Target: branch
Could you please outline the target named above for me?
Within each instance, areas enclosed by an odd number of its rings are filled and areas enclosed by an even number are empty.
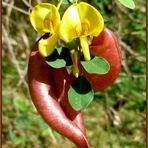
[[[10,59],[13,64],[15,67],[19,76],[21,82],[22,81],[25,85],[27,88],[27,83],[24,78],[23,72],[20,67],[14,53],[11,42],[10,41],[8,34],[3,24],[2,25],[2,29],[3,35],[5,39],[5,42],[8,48],[8,50],[10,54],[11,58]]]
[[[3,1],[2,0],[2,5],[6,7],[12,7],[13,9],[26,15],[28,15],[30,14],[26,11],[15,6],[13,6]]]
[[[140,62],[141,62],[145,63],[146,61],[147,60],[138,53],[132,50],[131,47],[121,40],[120,41],[120,45],[124,48],[125,48],[127,52],[131,54],[131,55],[135,57],[135,59],[139,61]]]

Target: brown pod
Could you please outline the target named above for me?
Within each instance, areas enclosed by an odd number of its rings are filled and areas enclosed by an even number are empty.
[[[84,75],[89,81],[95,92],[104,90],[105,89],[112,84],[117,77],[120,71],[121,67],[121,59],[122,61],[121,52],[118,43],[118,42],[113,32],[110,30],[106,28],[104,28],[100,35],[98,37],[94,37],[94,38],[91,45],[90,46],[90,52],[91,54],[96,56],[105,58],[109,63],[110,65],[110,69],[108,73],[106,74],[91,74],[87,73],[83,68],[82,71]]]
[[[38,47],[37,44],[31,53],[29,61],[28,70],[28,81],[30,94],[33,102],[37,110],[50,127],[57,131],[58,132],[62,135],[68,138],[76,144],[78,148],[89,148],[89,145],[85,136],[75,123],[74,123],[68,118],[63,110],[63,109],[58,101],[58,99],[56,96],[52,82],[52,69],[48,66],[44,60],[40,55],[38,51]]]
[[[76,79],[72,74],[70,76],[67,72],[65,68],[60,68],[62,69],[54,69],[52,70],[54,85],[55,83],[55,87],[57,98],[59,98],[59,101],[63,109],[66,114],[70,119],[71,120],[80,128],[84,135],[86,135],[86,132],[84,124],[84,120],[82,111],[75,111],[71,106],[69,103],[68,98],[68,91],[72,82]]]

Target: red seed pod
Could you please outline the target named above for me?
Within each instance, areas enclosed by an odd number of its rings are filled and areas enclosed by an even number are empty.
[[[81,131],[80,127],[84,128],[82,120],[82,113],[80,112],[75,115],[75,121],[72,120],[67,116],[59,102],[59,98],[56,97],[55,89],[54,88],[54,84],[52,76],[52,68],[46,64],[46,63],[39,53],[37,43],[36,45],[31,53],[29,61],[28,70],[28,81],[30,94],[33,102],[37,110],[50,127],[52,128],[75,143],[78,147],[79,148],[89,148],[89,145],[85,136],[85,132],[83,135],[83,128]],[[59,75],[59,79],[60,81],[60,77]]]
[[[68,75],[67,71],[63,68],[59,69],[54,69],[47,65],[43,58],[39,55],[37,43],[31,54],[28,67],[28,80],[29,88],[32,100],[38,111],[46,122],[55,130],[71,140],[80,148],[89,148],[89,145],[86,139],[85,134],[85,130],[82,112],[78,112],[72,109],[68,101],[67,93],[71,83],[75,79],[72,75]],[[90,53],[93,55],[105,58],[110,64],[110,69],[109,73],[103,75],[89,74],[82,68],[81,72],[83,73],[85,77],[89,80],[95,92],[103,90],[112,84],[118,75],[120,71],[121,65],[121,55],[117,40],[112,31],[106,28],[104,28],[102,32],[99,36],[94,38],[92,43],[90,46]]]
[[[87,73],[83,68],[82,71],[85,77],[88,79],[92,86],[95,92],[104,90],[105,89],[112,84],[117,77],[120,71],[121,67],[121,61],[122,59],[121,54],[117,40],[113,32],[110,30],[106,28],[105,27],[99,36],[94,38],[91,45],[90,46],[90,52],[91,54],[96,56],[105,58],[109,63],[110,65],[110,71],[106,74],[101,75],[95,74],[91,74]]]
[[[58,99],[59,97],[59,101],[64,111],[70,119],[71,120],[80,128],[84,135],[86,135],[86,133],[84,123],[83,115],[82,111],[75,111],[71,106],[69,103],[68,98],[68,91],[72,82],[76,79],[72,74],[70,76],[67,72],[65,68],[60,68],[62,69],[54,69],[52,70],[53,78],[54,83],[57,97]]]

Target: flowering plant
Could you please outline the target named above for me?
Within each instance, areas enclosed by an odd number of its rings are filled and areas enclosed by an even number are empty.
[[[107,87],[110,86],[117,77],[120,71],[121,65],[121,55],[117,40],[113,32],[105,27],[103,18],[100,12],[93,6],[85,2],[76,3],[71,0],[69,0],[70,4],[61,16],[59,9],[62,1],[61,0],[57,7],[50,3],[40,3],[33,8],[30,14],[30,20],[32,25],[37,32],[44,34],[37,43],[37,48],[35,45],[35,51],[33,50],[30,58],[28,74],[30,92],[33,101],[40,114],[51,127],[70,139],[79,147],[84,147],[89,148],[89,145],[86,139],[82,110],[88,107],[88,106],[93,100],[95,92],[103,90]],[[132,9],[134,8],[133,0],[129,1],[129,5],[124,1],[118,0],[124,5]]]
[[[30,17],[31,23],[35,30],[40,33],[49,33],[49,37],[45,39],[43,38],[38,42],[38,46],[40,54],[44,57],[49,65],[55,68],[59,68],[66,67],[68,71],[67,63],[71,57],[71,71],[76,78],[83,75],[79,68],[80,66],[84,67],[87,72],[97,74],[106,74],[109,70],[109,64],[104,58],[96,57],[91,57],[90,52],[89,45],[91,42],[93,37],[97,37],[102,32],[104,25],[103,17],[97,9],[89,4],[85,2],[81,2],[79,3],[75,3],[70,5],[64,13],[61,20],[61,17],[58,9],[55,5],[48,3],[41,3],[35,6],[32,10]],[[88,81],[90,88],[86,94],[89,94],[87,102],[85,105],[78,109],[73,105],[73,101],[70,101],[70,103],[74,109],[79,110],[87,107],[91,103],[94,94],[92,89]],[[71,95],[72,93],[70,88],[69,93],[69,100],[72,100],[77,96],[82,94],[77,92],[75,95]],[[66,47],[66,51],[70,58],[66,57],[64,58],[59,55],[65,50]],[[98,63],[103,68],[96,70],[95,67],[96,65],[99,66]],[[87,81],[87,79],[77,79],[77,84],[80,81]],[[57,60],[50,60],[52,58]]]

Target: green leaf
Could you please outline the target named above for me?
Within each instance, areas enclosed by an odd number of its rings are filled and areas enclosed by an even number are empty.
[[[71,74],[73,70],[73,66],[72,65],[70,66],[66,66],[66,71],[67,69],[68,74]]]
[[[110,69],[110,65],[109,64],[104,58],[100,57],[94,57],[92,60],[88,61],[81,61],[81,63],[84,68],[88,73],[93,74],[104,74],[108,73]]]
[[[22,145],[23,148],[25,144],[26,146],[27,141],[29,141],[27,137],[25,136],[22,137],[19,137],[18,139],[18,137],[13,140],[13,142],[16,147],[20,145]]]
[[[59,55],[60,55],[62,51],[62,47],[58,47],[60,48],[56,48]]]
[[[135,8],[135,4],[133,0],[119,0],[119,2],[123,5],[128,8],[133,9]]]
[[[50,56],[46,57],[46,63],[52,67],[55,68],[61,68],[66,66],[66,63],[64,59],[61,59],[59,53],[61,52],[59,48],[58,52],[57,50],[54,50],[54,51]]]
[[[16,127],[18,128],[27,129],[32,123],[32,119],[28,117],[29,116],[25,113],[23,114],[22,114],[18,117],[16,118],[15,123]]]
[[[9,129],[9,135],[11,140],[13,140],[17,137],[16,136],[10,124]]]
[[[69,1],[67,0],[63,0],[62,3],[65,4],[69,4]]]
[[[15,104],[18,109],[22,111],[26,110],[27,109],[27,105],[23,102],[19,100],[16,100]]]
[[[63,59],[57,59],[54,61],[49,61],[51,62],[47,61],[48,65],[49,65],[54,68],[60,68],[65,67],[66,63]]]
[[[76,111],[80,111],[79,110],[87,108],[88,106],[92,101],[94,97],[94,93],[88,80],[83,76],[79,76],[72,84],[68,92],[68,98],[69,102],[73,109],[75,109]]]
[[[70,56],[69,49],[67,48],[58,48],[56,49],[55,49],[53,53],[49,56],[45,58],[47,64],[54,68],[60,68],[72,65],[72,61]]]

